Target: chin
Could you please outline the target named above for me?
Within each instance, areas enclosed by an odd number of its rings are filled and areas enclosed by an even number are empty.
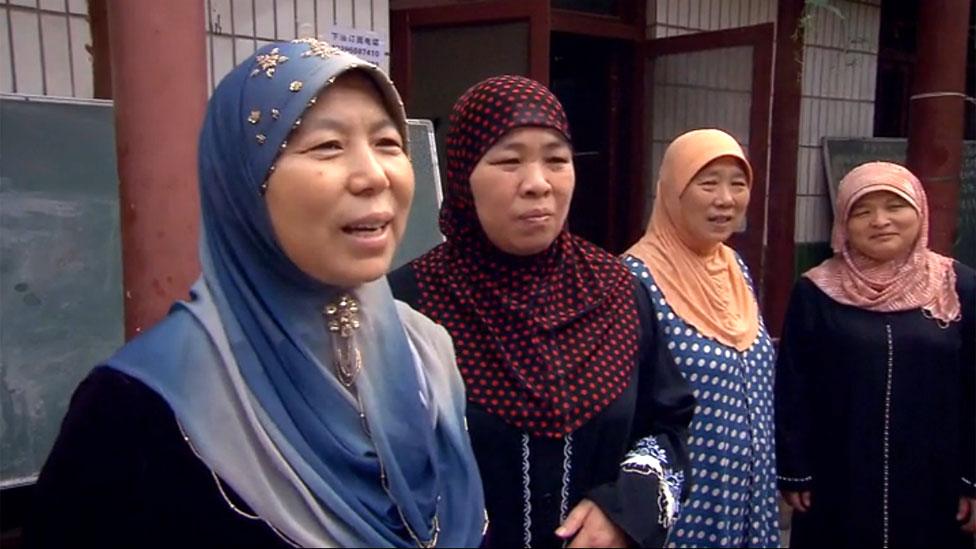
[[[710,237],[711,240],[716,241],[720,243],[724,242],[733,237],[734,231],[730,229],[726,230],[717,231],[711,234]]]
[[[894,252],[886,250],[880,250],[865,255],[868,255],[877,261],[884,262],[890,261],[898,258],[901,254]]]
[[[343,288],[351,288],[377,280],[387,274],[392,262],[392,253],[390,257],[386,256],[366,259],[359,259],[332,257],[329,265],[323,267],[316,273],[308,273],[322,283]],[[334,268],[336,261],[343,266],[339,269]]]
[[[524,256],[532,256],[546,251],[552,244],[555,239],[541,239],[525,242],[520,242],[510,248],[512,249],[504,251],[513,255]]]
[[[350,274],[361,284],[374,281],[386,275],[389,270],[392,263],[392,254],[381,258],[377,258],[350,262]]]
[[[863,255],[873,260],[880,262],[885,262],[895,258],[898,254],[887,249],[869,248],[860,249],[858,248],[854,248]]]

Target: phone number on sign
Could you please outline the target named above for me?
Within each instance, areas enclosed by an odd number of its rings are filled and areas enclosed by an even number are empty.
[[[349,53],[362,57],[373,58],[379,58],[385,55],[381,50],[365,48],[355,47],[342,46],[342,48]]]

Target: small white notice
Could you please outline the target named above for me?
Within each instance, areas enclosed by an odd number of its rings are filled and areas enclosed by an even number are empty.
[[[366,30],[343,27],[331,27],[322,38],[334,46],[342,49],[374,64],[385,68],[389,54],[388,42],[383,35],[377,32]]]

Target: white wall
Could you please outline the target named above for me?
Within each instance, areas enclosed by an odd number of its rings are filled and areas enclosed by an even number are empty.
[[[729,29],[775,21],[777,0],[649,0],[647,6],[647,38],[662,38],[704,31]]]
[[[0,92],[87,98],[93,97],[92,59],[88,51],[92,43],[85,0],[0,0]],[[234,66],[267,42],[294,38],[299,34],[327,39],[332,26],[376,31],[389,43],[389,0],[200,0],[206,8],[208,81],[211,89]],[[389,67],[388,56],[383,69]]]
[[[389,0],[204,0],[207,8],[208,43],[208,78],[211,89],[219,82],[220,78],[257,49],[270,42],[311,36],[329,41],[330,29],[335,26],[378,32],[384,40],[387,51],[389,47]],[[389,56],[382,65],[385,71],[389,69]]]
[[[1,0],[0,5],[0,92],[13,92],[42,95],[84,97],[93,97],[93,80],[91,58],[85,47],[91,43],[86,0]]]
[[[822,159],[821,138],[825,136],[872,136],[874,125],[874,105],[880,22],[880,0],[856,1],[833,0],[831,4],[840,10],[843,17],[821,8],[812,11],[805,31],[798,164],[795,241],[799,243],[829,242],[832,205],[829,199]]]

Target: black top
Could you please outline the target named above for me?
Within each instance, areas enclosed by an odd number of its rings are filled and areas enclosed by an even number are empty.
[[[801,278],[792,292],[777,363],[776,404],[779,486],[784,490],[811,491],[812,507],[808,513],[794,513],[792,547],[841,546],[878,547],[887,539],[889,546],[948,546],[966,543],[954,518],[960,495],[974,496],[973,482],[976,478],[976,409],[974,405],[976,366],[976,272],[956,262],[957,288],[962,306],[962,320],[944,327],[918,309],[892,313],[873,312],[835,302],[807,278]]]
[[[696,403],[691,391],[659,338],[653,324],[643,320],[653,318],[651,304],[635,278],[634,290],[640,320],[638,367],[633,369],[631,382],[620,397],[564,440],[533,436],[513,427],[469,400],[467,412],[468,428],[484,484],[487,509],[491,523],[484,545],[490,547],[522,547],[529,538],[533,547],[555,547],[563,544],[553,533],[561,521],[561,517],[584,498],[592,499],[638,546],[659,547],[665,543],[668,531],[659,522],[659,482],[654,475],[622,472],[620,467],[625,455],[642,439],[651,435],[672,461],[670,465],[690,479],[686,442],[687,429]],[[418,309],[420,296],[414,271],[409,264],[388,276],[395,297]],[[687,494],[689,486],[685,482],[682,495]]]
[[[107,367],[98,367],[76,389],[56,443],[43,468],[35,490],[34,512],[24,536],[28,547],[166,547],[201,546],[224,547],[291,547],[263,521],[246,518],[230,507],[209,468],[197,458],[182,435],[170,406],[155,392],[138,380]],[[247,505],[223,482],[220,487],[236,508],[252,515]]]

